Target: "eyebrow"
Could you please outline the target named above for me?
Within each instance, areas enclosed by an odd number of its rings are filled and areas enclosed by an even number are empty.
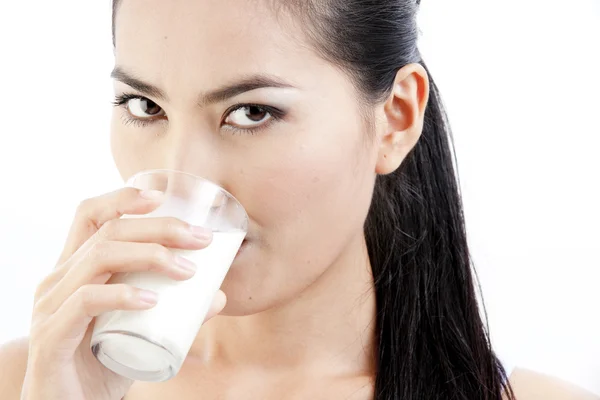
[[[111,73],[111,78],[121,82],[146,95],[157,98],[163,100],[167,99],[164,92],[155,86],[144,82],[131,74],[126,72],[121,68],[116,66]]]
[[[267,75],[256,74],[242,78],[236,82],[221,87],[206,93],[199,95],[197,103],[201,106],[206,106],[211,104],[223,102],[229,99],[249,91],[265,88],[295,88],[290,84],[285,82],[279,78]],[[117,66],[113,70],[111,74],[112,78],[121,82],[146,95],[165,101],[167,97],[161,89],[151,84],[145,82],[139,79]]]

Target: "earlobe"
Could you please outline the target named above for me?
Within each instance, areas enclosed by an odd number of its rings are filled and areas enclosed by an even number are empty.
[[[399,166],[418,141],[422,132],[424,118],[429,92],[429,83],[427,71],[419,64],[409,64],[398,71],[391,93],[383,106],[384,122],[380,131],[380,148],[376,168],[376,173],[382,175],[394,172]]]

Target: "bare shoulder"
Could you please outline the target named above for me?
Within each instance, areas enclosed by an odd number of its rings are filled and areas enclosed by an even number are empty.
[[[0,397],[4,400],[16,400],[20,399],[21,390],[27,366],[28,352],[29,342],[28,338],[22,338],[0,345]]]
[[[556,378],[524,369],[515,369],[509,379],[517,400],[600,400],[600,397],[584,390],[574,385]]]

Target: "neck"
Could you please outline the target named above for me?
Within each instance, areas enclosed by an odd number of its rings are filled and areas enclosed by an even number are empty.
[[[254,368],[285,370],[309,370],[313,373],[332,375],[373,375],[375,366],[375,297],[373,279],[365,242],[362,234],[318,280],[292,301],[279,307],[246,317],[217,316],[205,324],[189,355],[201,355],[204,362],[224,364],[236,367],[250,366]]]

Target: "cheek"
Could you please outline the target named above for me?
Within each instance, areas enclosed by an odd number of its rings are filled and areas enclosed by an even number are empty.
[[[264,231],[263,238],[267,247],[287,262],[309,263],[316,268],[331,260],[349,238],[360,231],[369,206],[375,176],[369,155],[364,150],[362,133],[353,128],[337,132],[332,130],[325,133],[322,126],[319,131],[312,130],[312,134],[298,135],[307,139],[288,147],[277,156],[262,162],[261,166],[247,171],[246,182],[252,182],[253,199],[260,199],[259,203],[248,198],[248,210],[252,218]],[[340,124],[335,127],[340,131]]]
[[[277,153],[271,146],[269,151],[261,151],[263,157],[254,157],[255,151],[247,152],[245,166],[236,179],[229,180],[237,197],[246,208],[252,220],[257,246],[246,266],[231,270],[222,288],[229,297],[227,314],[243,315],[267,308],[296,296],[316,281],[341,255],[358,233],[362,235],[362,227],[369,207],[375,177],[374,168],[369,166],[369,157],[361,154],[356,145],[350,143],[338,144],[330,136],[329,140],[307,140],[303,143],[282,146]],[[250,307],[247,298],[255,298]]]

